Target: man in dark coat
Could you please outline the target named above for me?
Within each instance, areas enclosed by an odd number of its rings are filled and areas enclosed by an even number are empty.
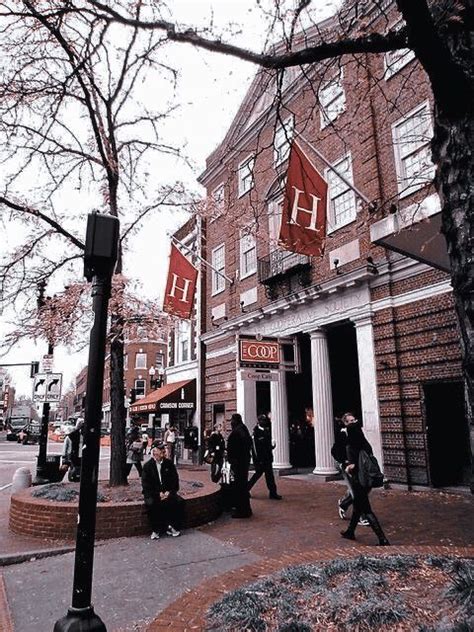
[[[280,500],[283,498],[278,494],[273,471],[273,450],[276,446],[272,441],[270,420],[267,415],[263,414],[258,416],[258,422],[253,431],[253,437],[256,457],[255,462],[255,471],[249,482],[248,487],[249,491],[255,484],[264,473],[270,499]]]
[[[178,496],[179,484],[179,477],[175,466],[171,460],[165,458],[166,446],[164,442],[155,442],[152,447],[152,458],[144,464],[142,476],[142,489],[148,517],[152,530],[151,539],[158,539],[165,534],[175,537],[180,535],[179,529],[181,521],[182,509],[182,499]]]
[[[249,432],[242,419],[241,415],[237,413],[232,415],[231,420],[231,426],[232,430],[228,438],[227,447],[227,454],[233,476],[233,502],[235,509],[232,515],[233,518],[249,518],[252,514],[250,503],[248,487],[248,477],[250,461],[252,449],[252,440]]]

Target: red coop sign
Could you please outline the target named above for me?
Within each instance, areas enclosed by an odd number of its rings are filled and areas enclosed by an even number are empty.
[[[241,339],[239,346],[239,360],[241,366],[276,367],[280,364],[280,344],[276,341],[258,341],[254,339]]]

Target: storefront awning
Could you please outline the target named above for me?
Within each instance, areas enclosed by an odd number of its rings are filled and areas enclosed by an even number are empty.
[[[131,414],[165,412],[169,412],[174,410],[195,409],[196,401],[196,383],[195,379],[189,379],[167,384],[164,386],[153,391],[145,397],[131,404],[129,410]]]
[[[445,271],[450,270],[446,241],[444,236],[441,232],[441,210],[438,195],[431,195],[419,204],[408,207],[388,216],[373,224],[370,229],[371,241],[384,247]]]

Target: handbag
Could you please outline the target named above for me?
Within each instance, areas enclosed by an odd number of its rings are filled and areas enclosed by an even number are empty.
[[[209,450],[206,450],[203,457],[204,462],[208,464],[212,464],[214,460],[214,455],[209,452]]]

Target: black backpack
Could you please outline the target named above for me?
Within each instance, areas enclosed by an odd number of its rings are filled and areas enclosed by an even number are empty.
[[[358,476],[360,485],[367,489],[383,487],[384,476],[379,467],[376,457],[370,454],[364,450],[360,450],[358,461]]]

